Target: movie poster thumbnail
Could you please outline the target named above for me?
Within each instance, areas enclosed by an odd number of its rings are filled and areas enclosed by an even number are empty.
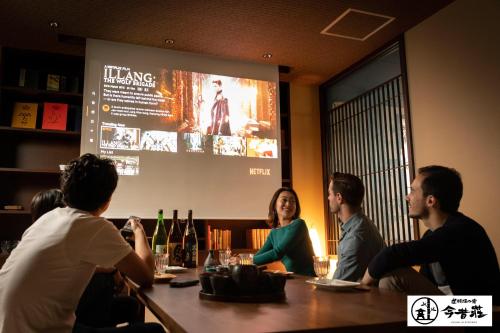
[[[205,146],[206,136],[205,136],[200,133],[184,133],[183,135],[183,139],[185,147],[185,151],[187,152],[196,153],[204,153],[205,151]]]
[[[170,132],[151,130],[149,131],[144,131],[142,135],[141,142],[141,150],[148,151],[175,152],[177,152],[177,132]]]
[[[109,158],[114,161],[116,168],[118,174],[124,176],[135,176],[139,175],[139,156],[127,156],[105,155],[101,155],[101,157]]]
[[[246,156],[246,143],[245,138],[234,136],[222,136],[215,135],[213,138],[213,155],[240,156]]]
[[[270,158],[278,158],[278,147],[276,139],[266,139],[252,138],[247,138],[247,157]]]
[[[139,150],[140,129],[138,128],[115,127],[109,126],[101,126],[101,133],[100,148],[103,149],[135,150]]]

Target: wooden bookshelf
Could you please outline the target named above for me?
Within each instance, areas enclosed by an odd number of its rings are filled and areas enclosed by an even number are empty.
[[[38,191],[59,187],[59,166],[80,155],[80,145],[81,133],[74,131],[57,131],[40,129],[42,112],[40,112],[42,102],[57,102],[82,105],[83,99],[84,57],[8,48],[2,48],[1,52],[0,77],[0,157],[0,181],[2,188],[0,195],[0,206],[17,204],[25,207],[23,211],[0,211],[0,224],[2,228],[2,239],[20,239],[23,232],[31,223],[30,211],[26,210],[30,205],[31,199]],[[264,220],[194,220],[198,238],[201,264],[208,247],[207,226],[231,229],[231,245],[234,252],[251,252],[246,243],[246,229],[267,228]],[[280,112],[282,151],[281,149],[283,186],[291,186],[291,154],[289,96],[289,83],[280,82]],[[10,127],[14,103],[20,102],[39,103],[36,129],[31,129]],[[49,91],[45,89],[47,73],[57,73],[78,79],[78,91]],[[37,70],[40,76],[37,87],[19,87],[20,68]],[[152,236],[156,225],[156,219],[144,219],[143,222],[147,236]],[[126,219],[111,219],[119,229],[125,223]]]

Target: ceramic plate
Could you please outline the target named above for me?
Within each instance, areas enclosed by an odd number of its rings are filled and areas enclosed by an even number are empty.
[[[165,273],[178,273],[183,272],[187,270],[187,268],[179,266],[169,266],[165,269]]]
[[[169,273],[155,273],[154,278],[154,282],[157,283],[167,283],[171,280],[177,276]]]
[[[316,278],[314,279],[306,280],[306,282],[315,285],[317,288],[331,290],[346,290],[353,289],[361,285],[360,284],[359,282],[355,282],[335,279],[331,280],[332,279],[320,279]]]

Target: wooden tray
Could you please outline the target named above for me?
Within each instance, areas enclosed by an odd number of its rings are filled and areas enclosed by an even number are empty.
[[[167,273],[163,273],[157,274],[155,272],[154,277],[154,283],[167,283],[171,280],[176,277],[176,275]]]
[[[285,292],[266,294],[244,295],[218,295],[206,293],[201,290],[199,293],[199,298],[201,299],[214,301],[227,302],[252,303],[278,302],[284,301],[286,298]]]

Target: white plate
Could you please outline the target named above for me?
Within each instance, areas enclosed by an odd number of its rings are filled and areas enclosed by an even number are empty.
[[[187,270],[187,268],[179,266],[169,266],[165,269],[165,273],[179,273]]]
[[[360,284],[359,282],[355,282],[335,279],[331,280],[332,279],[320,279],[316,278],[314,279],[306,280],[306,283],[314,284],[317,288],[331,290],[346,290],[354,288],[359,286]]]

